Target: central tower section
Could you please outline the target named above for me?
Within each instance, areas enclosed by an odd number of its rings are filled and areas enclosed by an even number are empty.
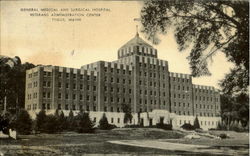
[[[125,44],[120,48],[119,47],[118,54],[118,59],[134,55],[143,56],[147,56],[157,58],[157,50],[153,48],[150,44],[146,43],[142,38],[141,39],[138,33],[137,32],[134,38],[133,38]]]

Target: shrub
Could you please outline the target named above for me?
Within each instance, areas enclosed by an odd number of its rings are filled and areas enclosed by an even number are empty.
[[[226,124],[223,122],[218,122],[217,129],[218,130],[226,130],[227,128]]]
[[[20,110],[18,113],[15,123],[15,127],[18,133],[23,134],[30,134],[32,129],[32,120],[30,116],[26,110]]]
[[[42,109],[36,116],[36,130],[41,131],[39,132],[43,132],[45,130],[44,125],[44,124],[46,121],[46,117],[47,117],[44,109]]]
[[[63,111],[61,111],[59,116],[58,119],[59,125],[58,126],[58,130],[61,131],[67,130],[67,121],[65,116],[64,115]]]
[[[156,128],[158,128],[166,130],[172,130],[172,125],[170,124],[157,123],[156,126]]]
[[[197,115],[194,121],[194,129],[199,129],[200,127],[199,121]]]
[[[186,123],[182,125],[181,128],[185,129],[186,130],[195,130],[195,127],[189,123]]]
[[[106,115],[105,114],[105,112],[99,122],[99,128],[103,130],[108,130],[109,129],[109,125]]]
[[[222,140],[223,139],[227,138],[227,135],[225,133],[221,133],[220,135],[219,133],[219,136]]]
[[[59,124],[56,116],[52,115],[48,115],[46,118],[44,125],[43,123],[44,132],[49,133],[53,133],[58,132],[58,128],[60,126],[58,126]]]
[[[69,116],[67,118],[67,127],[66,125],[67,130],[74,131],[76,127],[76,121],[74,117],[73,111],[71,110],[70,109]]]
[[[138,125],[133,125],[135,124],[131,125],[125,125],[124,128],[142,128],[144,126]]]
[[[0,115],[0,131],[6,132],[6,128],[7,130],[9,126],[9,120],[2,115]]]
[[[82,113],[82,112],[78,114],[75,118],[77,120],[76,123],[76,129],[78,133],[90,133],[94,132],[94,123],[91,121],[88,113]]]

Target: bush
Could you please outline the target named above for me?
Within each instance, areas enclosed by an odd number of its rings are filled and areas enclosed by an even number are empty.
[[[26,110],[20,110],[18,113],[15,123],[15,125],[14,123],[16,129],[18,133],[23,134],[30,134],[32,129],[32,120],[30,116]]]
[[[195,127],[189,123],[186,123],[182,125],[181,128],[185,129],[186,130],[195,130]]]
[[[4,115],[0,115],[0,132],[1,130],[4,134],[8,134],[9,132],[8,133],[9,125],[9,119],[8,118],[3,116]]]
[[[217,130],[227,130],[227,127],[225,123],[224,122],[220,122],[219,120],[217,127]]]
[[[199,121],[197,115],[194,121],[194,129],[199,129],[200,127]]]
[[[67,130],[67,121],[65,116],[64,115],[63,111],[61,111],[59,116],[58,119],[59,125],[58,126],[58,130],[61,131]]]
[[[75,118],[77,120],[76,123],[76,131],[79,133],[90,133],[94,132],[94,123],[91,121],[88,113],[82,113],[82,112],[78,114]]]
[[[59,126],[58,126],[59,124],[56,116],[52,115],[48,115],[46,118],[44,125],[43,123],[44,132],[49,133],[54,133],[58,132]]]
[[[111,129],[109,130],[116,128],[117,128],[117,126],[113,124],[109,124],[109,128],[107,129]]]
[[[72,110],[70,110],[69,115],[67,118],[67,125],[66,126],[67,130],[72,131],[74,131],[77,125],[75,124],[77,124]]]
[[[103,130],[108,130],[109,129],[109,125],[106,115],[105,114],[105,112],[99,122],[99,128]]]
[[[223,133],[218,136],[222,139],[224,139],[228,137],[225,133],[224,133]]]
[[[44,125],[46,121],[46,117],[47,117],[44,109],[42,109],[36,116],[36,130],[42,132],[46,129],[45,128]]]
[[[135,124],[131,125],[125,125],[124,128],[142,128],[144,126],[138,125],[133,125]]]
[[[156,128],[158,128],[166,130],[172,130],[172,125],[170,124],[157,123],[156,126]]]

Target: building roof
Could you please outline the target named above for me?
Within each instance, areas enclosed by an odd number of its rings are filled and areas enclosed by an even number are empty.
[[[141,38],[140,37],[138,33],[137,33],[134,38],[133,38],[130,40],[119,49],[132,46],[136,46],[136,45],[140,46],[144,46],[153,48],[151,45],[146,42]]]

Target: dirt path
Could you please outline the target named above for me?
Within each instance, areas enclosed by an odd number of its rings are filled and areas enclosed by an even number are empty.
[[[184,144],[176,143],[172,143],[164,141],[156,140],[122,140],[120,141],[108,141],[108,142],[116,144],[132,146],[143,147],[154,148],[166,150],[171,151],[177,151],[192,152],[203,153],[221,155],[247,155],[248,153],[248,151],[246,150],[242,151],[238,151],[230,149],[218,149],[212,148],[208,146],[200,145]]]

